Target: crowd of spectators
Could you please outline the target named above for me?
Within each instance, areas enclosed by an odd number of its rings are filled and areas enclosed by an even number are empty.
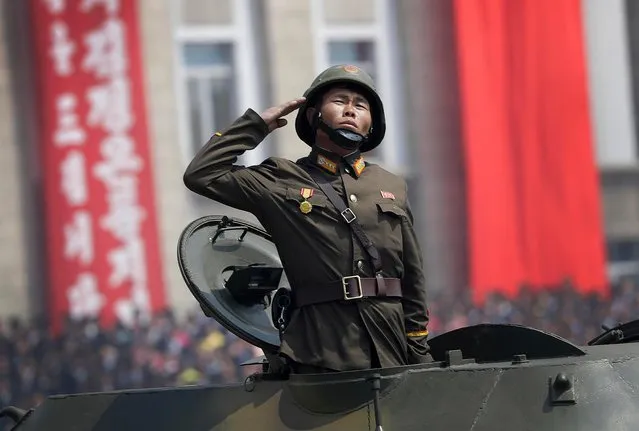
[[[69,321],[61,337],[53,339],[42,322],[26,322],[19,319],[0,320],[0,408],[7,405],[29,408],[38,405],[48,394],[106,391],[121,389],[238,382],[257,370],[256,366],[240,367],[241,363],[261,355],[261,351],[228,332],[214,320],[204,317],[199,310],[179,320],[170,312],[160,313],[147,323],[128,328],[119,325],[106,331],[93,321]],[[517,298],[511,300],[493,294],[480,309],[474,306],[469,295],[465,297],[457,292],[442,292],[430,296],[431,312],[430,332],[433,336],[457,328],[480,323],[515,323],[530,326],[556,334],[578,344],[586,343],[602,332],[601,325],[611,326],[636,319],[639,302],[637,284],[630,280],[613,287],[612,295],[607,299],[580,295],[568,285],[549,291],[534,292],[523,288]]]
[[[510,300],[498,294],[490,295],[482,308],[473,306],[470,294],[448,291],[444,291],[435,298],[429,326],[431,334],[446,332],[458,328],[483,323],[514,323],[532,327],[558,335],[574,343],[583,345],[603,332],[602,326],[610,327],[639,318],[639,285],[634,278],[627,278],[611,285],[607,299],[594,294],[580,294],[568,283],[550,289],[536,290],[522,287],[516,297]]]

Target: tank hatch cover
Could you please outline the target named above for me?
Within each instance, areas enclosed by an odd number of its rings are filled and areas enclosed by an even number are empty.
[[[223,327],[249,343],[269,353],[277,352],[280,343],[278,330],[274,327],[271,312],[272,298],[277,290],[288,285],[276,248],[268,233],[254,224],[225,216],[205,216],[195,220],[185,227],[178,241],[178,264],[182,275],[190,291],[199,303],[204,313],[218,321]]]
[[[431,355],[437,361],[447,361],[447,352],[458,350],[462,352],[464,358],[472,358],[478,363],[511,361],[515,360],[519,362],[524,358],[528,360],[575,356],[582,356],[586,354],[582,349],[568,341],[556,335],[525,326],[510,324],[481,324],[453,330],[432,338],[428,342],[431,349]]]

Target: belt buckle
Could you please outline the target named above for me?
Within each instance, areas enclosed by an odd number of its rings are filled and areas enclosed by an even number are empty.
[[[363,292],[362,288],[361,279],[359,275],[355,275],[353,276],[347,276],[342,278],[343,289],[344,293],[344,300],[351,300],[363,298]],[[347,281],[354,278],[357,282],[358,294],[350,297],[348,288],[349,286]]]
[[[346,208],[346,209],[340,212],[341,215],[348,224],[352,223],[357,217],[354,213],[350,208]]]

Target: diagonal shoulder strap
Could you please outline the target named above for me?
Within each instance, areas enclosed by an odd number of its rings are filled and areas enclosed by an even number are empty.
[[[346,206],[343,200],[334,188],[320,172],[312,167],[302,164],[302,166],[310,175],[327,197],[332,204],[336,207],[345,221],[351,228],[357,238],[370,257],[375,273],[379,275],[382,268],[382,262],[378,251],[372,242],[367,236],[358,221],[356,216],[352,210]]]

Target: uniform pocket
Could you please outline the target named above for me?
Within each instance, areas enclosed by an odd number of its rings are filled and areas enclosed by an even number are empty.
[[[401,218],[402,217],[406,217],[407,215],[405,211],[394,203],[380,202],[376,204],[380,212],[387,215],[393,217],[393,216]]]
[[[408,216],[405,211],[394,203],[382,202],[378,202],[376,205],[378,209],[378,231],[382,236],[377,240],[394,250],[399,251],[401,250],[403,241],[402,234],[402,225],[404,218]]]

